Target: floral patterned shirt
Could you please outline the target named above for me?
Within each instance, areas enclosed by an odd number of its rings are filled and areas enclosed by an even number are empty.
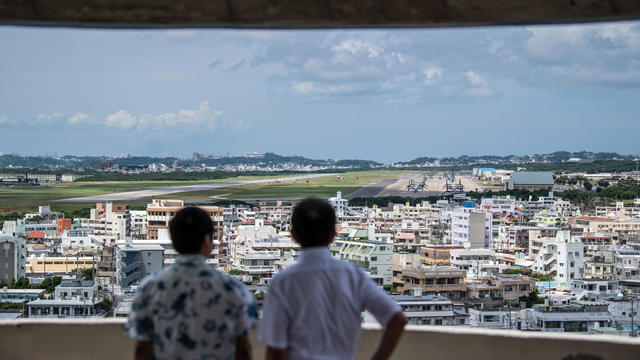
[[[177,257],[175,264],[159,273],[146,279],[141,285],[133,303],[125,331],[131,337],[137,340],[152,341],[153,347],[154,359],[190,360],[217,359],[234,359],[236,337],[246,334],[256,324],[258,316],[255,300],[241,282],[213,268],[205,262],[205,257],[198,255],[182,255]]]

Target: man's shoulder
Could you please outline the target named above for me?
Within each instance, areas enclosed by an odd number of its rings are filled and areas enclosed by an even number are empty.
[[[272,281],[271,286],[280,282],[285,282],[289,279],[300,277],[309,276],[309,273],[313,273],[316,268],[312,267],[306,267],[304,264],[298,263],[282,271],[275,275]],[[363,275],[366,276],[363,270],[358,266],[348,261],[332,258],[331,258],[326,266],[329,269],[347,274],[355,274],[359,276]]]

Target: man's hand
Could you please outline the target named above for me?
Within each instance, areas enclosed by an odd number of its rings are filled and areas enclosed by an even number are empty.
[[[235,358],[237,360],[252,360],[252,350],[248,335],[245,335],[240,336],[236,337],[236,341]]]
[[[134,359],[137,360],[150,360],[152,359],[153,351],[153,345],[152,341],[142,341],[138,340],[137,342],[136,340]]]
[[[386,360],[390,357],[398,342],[404,330],[405,325],[407,324],[407,320],[401,310],[393,316],[386,324],[380,343],[372,359],[375,360]]]
[[[271,347],[267,347],[266,358],[266,360],[287,360],[288,358],[288,351],[285,347],[285,349],[279,349]]]

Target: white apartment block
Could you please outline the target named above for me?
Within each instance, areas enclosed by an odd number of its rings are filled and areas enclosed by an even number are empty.
[[[615,252],[614,256],[615,276],[617,280],[636,280],[640,279],[640,251],[631,250],[625,249],[620,249]]]
[[[559,231],[554,240],[545,241],[540,249],[536,258],[531,268],[534,272],[542,274],[553,275],[556,281],[561,282],[569,282],[582,278],[584,258],[584,245],[580,242],[571,242],[569,231]]]
[[[493,244],[493,217],[491,213],[460,210],[448,213],[451,220],[450,236],[452,245],[457,246],[462,246],[468,249],[472,249],[491,248]]]
[[[142,239],[146,237],[147,215],[145,210],[130,210],[131,224],[131,228],[130,232],[132,237],[139,239]]]
[[[572,283],[574,295],[575,293],[576,300],[593,301],[600,301],[609,298],[613,298],[617,296],[620,290],[618,281],[589,279],[590,280],[574,280]]]
[[[496,268],[495,251],[491,249],[452,249],[449,251],[450,257],[450,265],[454,266],[460,269],[467,271],[467,278],[472,279],[477,279],[481,277],[486,270]]]
[[[487,212],[494,214],[501,215],[506,215],[510,216],[515,214],[516,200],[508,196],[505,198],[482,198],[480,208],[482,211]]]
[[[328,199],[328,201],[332,206],[337,214],[343,214],[347,211],[348,205],[348,200],[342,198],[342,194],[339,190],[334,198],[332,197]]]

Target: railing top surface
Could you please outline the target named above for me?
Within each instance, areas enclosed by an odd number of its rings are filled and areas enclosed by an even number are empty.
[[[640,347],[640,338],[632,338],[608,335],[590,334],[588,337],[583,334],[554,333],[497,329],[477,328],[454,326],[407,325],[405,329],[410,332],[418,332],[428,334],[471,335],[484,336],[494,336],[524,339],[544,339],[556,341],[577,341],[602,342],[632,345]],[[44,318],[40,319],[16,319],[0,321],[0,327],[5,326],[13,326],[17,327],[26,326],[51,325],[83,326],[117,325],[124,326],[127,320],[124,318],[107,318],[59,319]],[[377,324],[363,324],[361,328],[365,331],[378,331],[382,328]]]

